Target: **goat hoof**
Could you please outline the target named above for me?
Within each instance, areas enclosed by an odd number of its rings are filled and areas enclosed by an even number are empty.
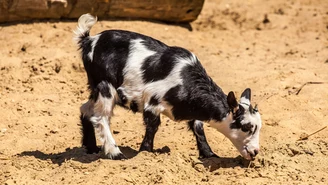
[[[152,147],[144,145],[141,145],[140,150],[139,148],[139,152],[145,151],[150,152],[154,151],[153,150]]]
[[[139,152],[147,151],[148,152],[152,152],[152,150],[148,148],[141,148],[140,147]]]
[[[199,158],[200,159],[213,158],[211,157],[216,158],[221,158],[219,156],[214,153],[210,153],[205,155],[200,155]]]
[[[113,156],[108,157],[113,160],[126,160],[127,158],[123,153],[118,153],[120,154]]]
[[[219,156],[214,153],[208,158],[212,157],[215,158],[221,158]]]
[[[102,150],[100,148],[96,146],[97,147],[93,147],[87,148],[87,154],[95,154],[93,153],[97,154]]]

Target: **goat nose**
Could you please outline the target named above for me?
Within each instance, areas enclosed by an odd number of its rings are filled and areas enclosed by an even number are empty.
[[[253,153],[254,151],[254,157],[259,153],[259,149],[254,149]]]

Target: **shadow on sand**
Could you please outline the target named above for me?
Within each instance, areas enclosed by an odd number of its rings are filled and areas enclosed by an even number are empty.
[[[247,168],[250,162],[250,161],[244,159],[243,157],[239,156],[235,158],[221,158],[213,157],[209,158],[199,159],[199,163],[196,163],[196,165],[202,165],[210,171],[214,171],[220,168],[232,168],[236,167]]]
[[[107,159],[102,152],[95,154],[87,154],[85,149],[82,147],[76,147],[72,148],[67,148],[64,152],[47,154],[42,152],[38,150],[34,151],[25,151],[21,153],[16,155],[20,157],[25,156],[32,156],[38,159],[43,160],[51,160],[53,164],[62,165],[65,161],[70,160],[77,161],[83,163],[90,163],[99,159]],[[250,162],[246,160],[240,156],[234,158],[219,158],[215,157],[199,159],[195,160],[193,165],[194,167],[197,165],[201,165],[208,169],[212,172],[220,168],[232,168],[236,167],[247,168]],[[131,148],[131,147],[126,146],[119,147],[122,152],[127,158],[127,160],[135,157],[138,153],[138,151]],[[154,153],[158,153],[162,154],[166,153],[170,153],[170,148],[166,146],[162,148],[154,150]]]
[[[17,156],[32,156],[38,159],[43,160],[48,160],[50,159],[54,164],[58,164],[59,166],[67,160],[72,160],[77,161],[83,163],[90,163],[99,159],[107,159],[102,152],[101,152],[97,154],[87,154],[85,149],[82,147],[75,147],[73,148],[68,148],[64,151],[66,152],[57,153],[53,153],[47,154],[42,152],[38,150],[34,151],[25,151],[21,153],[16,155]],[[128,159],[134,158],[138,153],[138,151],[126,146],[122,146],[120,147],[119,147],[121,151],[127,158]],[[170,152],[170,148],[166,146],[162,147],[164,148],[154,150],[155,153],[168,153]]]
[[[38,159],[45,160],[49,160],[49,159],[55,164],[61,165],[67,160],[73,160],[78,161],[82,163],[90,163],[99,159],[106,159],[102,152],[101,152],[97,154],[87,154],[85,149],[82,147],[75,147],[73,148],[68,148],[64,151],[66,152],[57,153],[53,153],[47,154],[42,152],[38,150],[34,151],[25,151],[19,154],[16,155],[19,156],[32,156]],[[123,147],[119,147],[122,152],[129,159],[135,157],[138,153],[139,152],[135,150],[130,147],[124,146]]]

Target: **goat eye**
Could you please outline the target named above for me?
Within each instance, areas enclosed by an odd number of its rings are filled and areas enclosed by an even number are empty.
[[[250,124],[252,123],[246,123],[248,124],[244,124],[241,126],[241,130],[244,132],[251,132],[251,130],[253,126],[253,125]]]

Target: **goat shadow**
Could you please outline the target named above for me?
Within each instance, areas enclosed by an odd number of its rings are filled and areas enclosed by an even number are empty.
[[[86,153],[86,149],[82,147],[75,147],[71,148],[67,148],[64,152],[47,154],[42,152],[38,150],[34,151],[25,151],[19,154],[16,155],[19,156],[32,156],[38,159],[43,160],[51,160],[53,164],[58,164],[59,166],[63,164],[66,160],[72,160],[77,161],[83,163],[90,163],[99,159],[108,159],[104,156],[103,152],[99,152],[98,154],[88,154]],[[131,148],[132,147],[125,146],[121,146],[119,147],[121,151],[127,158],[128,159],[134,158],[138,153],[138,151]],[[169,147],[165,146],[163,148],[154,150],[155,153],[169,153],[170,151]]]
[[[83,163],[90,163],[99,159],[106,159],[102,151],[97,154],[88,154],[86,153],[86,149],[82,147],[74,147],[72,148],[67,148],[64,152],[47,154],[42,152],[38,150],[34,151],[25,151],[19,154],[16,155],[19,156],[32,156],[38,159],[44,160],[48,160],[50,159],[54,164],[58,164],[59,166],[67,160],[72,160],[77,161]],[[138,153],[139,152],[135,150],[130,147],[124,146],[120,146],[122,147],[119,147],[123,154],[129,159],[135,157]]]
[[[56,164],[60,166],[67,160],[72,160],[77,161],[83,163],[90,163],[99,159],[107,159],[101,151],[97,154],[87,154],[85,148],[81,147],[75,147],[71,148],[67,148],[64,152],[47,154],[38,150],[34,151],[25,151],[15,156],[32,156],[38,159],[43,160],[51,160],[53,164]],[[234,158],[215,157],[198,159],[198,160],[194,162],[193,166],[200,165],[204,166],[206,168],[211,172],[216,170],[220,168],[232,168],[236,167],[247,168],[250,162],[246,160],[240,156]],[[119,146],[121,151],[127,158],[127,160],[135,157],[139,152],[127,146]],[[170,148],[166,146],[162,147],[164,148],[157,149],[152,152],[162,154],[165,153],[170,153]]]
[[[246,168],[249,166],[250,162],[250,161],[247,160],[240,156],[234,158],[216,157],[207,158],[197,159],[199,160],[198,164],[196,161],[195,165],[199,165],[200,164],[204,166],[205,168],[209,169],[210,172],[214,171],[220,168],[232,168],[237,167]]]

